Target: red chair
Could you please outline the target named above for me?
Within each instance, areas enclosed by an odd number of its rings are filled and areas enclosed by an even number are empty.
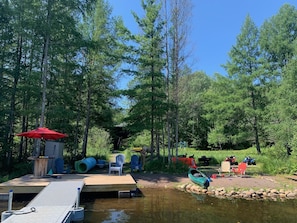
[[[239,164],[237,168],[232,168],[232,172],[235,174],[239,175],[243,176],[241,175],[245,175],[246,170],[247,166],[247,164],[243,162]]]

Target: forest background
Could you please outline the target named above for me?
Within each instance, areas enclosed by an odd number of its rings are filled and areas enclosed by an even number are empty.
[[[166,149],[169,161],[171,156],[177,156],[180,141],[195,149],[236,150],[254,147],[257,154],[261,154],[262,148],[269,147],[272,154],[291,163],[290,169],[297,169],[296,158],[297,77],[297,11],[294,6],[286,4],[281,7],[278,13],[265,21],[260,27],[256,26],[251,17],[247,15],[235,42],[229,52],[229,58],[224,66],[228,75],[216,74],[212,77],[202,71],[192,71],[185,61],[191,55],[186,51],[191,7],[191,0],[141,0],[144,16],[132,13],[141,31],[135,35],[126,28],[121,18],[112,16],[112,9],[106,0],[78,1],[52,0],[41,1],[34,0],[0,1],[0,131],[0,167],[9,170],[17,163],[23,163],[34,151],[36,141],[15,136],[18,133],[44,126],[70,135],[65,140],[65,148],[70,157],[84,157],[88,155],[88,151],[95,150],[99,156],[106,156],[116,146],[121,149],[146,145],[153,149],[156,155],[160,156],[160,149]],[[127,90],[117,90],[116,84],[121,74],[129,75],[132,79]],[[124,108],[118,106],[117,99],[122,96],[127,97],[129,103]],[[123,137],[117,134],[118,127],[130,137]]]

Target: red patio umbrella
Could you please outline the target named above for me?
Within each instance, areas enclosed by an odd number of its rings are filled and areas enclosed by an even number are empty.
[[[20,133],[16,135],[18,136],[22,136],[30,138],[44,139],[46,140],[50,139],[54,140],[66,137],[69,135],[65,134],[51,130],[47,128],[43,127],[39,127],[39,128],[26,132]]]

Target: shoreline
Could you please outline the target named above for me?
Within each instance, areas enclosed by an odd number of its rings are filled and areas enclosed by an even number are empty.
[[[290,199],[297,199],[297,177],[294,176],[292,180],[288,175],[266,176],[252,176],[248,175],[243,177],[237,176],[229,176],[216,178],[212,180],[208,189],[205,189],[195,184],[188,178],[186,174],[153,173],[145,172],[139,172],[137,173],[131,173],[136,182],[139,189],[144,188],[167,188],[176,189],[191,193],[202,194],[206,194],[217,197],[222,198],[261,199],[277,200]]]

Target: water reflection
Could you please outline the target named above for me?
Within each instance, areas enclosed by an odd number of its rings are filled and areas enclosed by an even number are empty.
[[[205,195],[193,195],[179,191],[167,189],[162,190],[158,189],[141,189],[145,197],[139,198],[111,198],[97,199],[92,202],[85,203],[85,223],[102,222],[110,223],[115,222],[125,223],[148,222],[165,223],[169,222],[174,223],[187,222],[212,223],[238,223],[251,222],[256,223],[297,222],[297,215],[296,211],[297,205],[297,200],[291,200],[283,202],[261,201],[231,200],[213,198]]]
[[[288,200],[283,202],[265,201],[256,201],[219,199],[203,195],[196,195],[169,189],[141,189],[145,197],[131,198],[111,198],[100,196],[103,198],[94,198],[90,200],[82,202],[81,205],[85,207],[85,218],[84,223],[140,223],[138,222],[147,223],[170,223],[190,222],[209,223],[280,223],[293,223],[297,222],[297,200]],[[13,202],[13,209],[16,210],[25,206],[27,202]],[[7,202],[0,202],[0,206],[1,212],[7,209]]]
[[[118,222],[122,223],[129,222],[128,219],[129,221],[129,216],[122,210],[119,211],[114,209],[110,209],[109,211],[108,209],[109,213],[108,219],[102,221],[102,223],[120,223]]]

